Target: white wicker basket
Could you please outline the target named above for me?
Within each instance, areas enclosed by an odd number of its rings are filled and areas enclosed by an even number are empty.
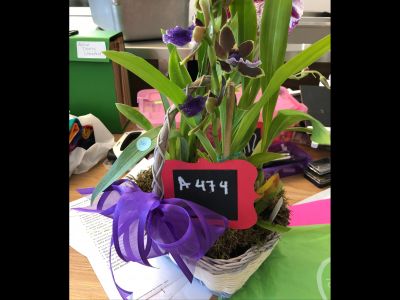
[[[222,295],[225,297],[229,297],[242,287],[249,278],[261,265],[268,257],[278,242],[280,235],[276,233],[272,233],[269,240],[265,244],[260,247],[255,246],[249,249],[243,254],[237,257],[229,259],[213,259],[209,257],[204,257],[197,263],[194,275],[199,280],[216,295]]]

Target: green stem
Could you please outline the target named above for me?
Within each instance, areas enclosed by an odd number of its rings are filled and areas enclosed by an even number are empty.
[[[189,131],[188,135],[190,136],[197,132],[197,131],[202,129],[204,125],[206,125],[209,120],[210,116],[208,113],[199,124],[195,127]]]
[[[217,153],[220,157],[221,153],[221,146],[220,141],[218,135],[218,129],[219,119],[216,114],[215,111],[212,115],[212,131],[213,139]]]
[[[235,104],[235,88],[234,83],[229,80],[228,79],[226,94],[227,92],[226,107],[226,115],[225,130],[223,138],[223,158],[225,159],[229,158],[230,154],[232,137],[232,133],[233,119]]]

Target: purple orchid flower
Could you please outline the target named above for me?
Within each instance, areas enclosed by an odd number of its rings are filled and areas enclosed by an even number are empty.
[[[293,30],[298,24],[303,14],[304,8],[304,0],[292,0],[292,7],[291,16],[289,24],[289,32],[292,32]],[[264,7],[264,0],[254,0],[256,8],[257,18],[258,28],[260,28],[261,20]]]
[[[289,26],[289,32],[292,32],[293,30],[298,24],[303,14],[304,8],[304,0],[293,0],[292,4],[292,8],[290,21]]]
[[[195,26],[193,25],[192,25],[186,29],[179,26],[177,26],[173,28],[167,30],[166,32],[167,33],[162,35],[162,39],[165,44],[170,43],[171,43],[177,46],[184,46],[190,42],[191,42],[192,38],[193,30]]]
[[[236,44],[234,36],[232,31],[229,26],[224,26],[220,33],[219,41],[215,41],[215,49],[217,57],[223,71],[229,73],[235,69],[236,69],[244,76],[254,78],[260,77],[264,75],[263,69],[259,68],[261,61],[259,60],[252,62],[245,58],[252,52],[253,48],[253,41],[249,40],[245,41],[238,46]]]
[[[184,103],[179,105],[179,109],[188,117],[192,117],[196,115],[201,112],[204,108],[205,107],[206,97],[200,96],[192,97],[194,96],[188,95],[187,98]]]

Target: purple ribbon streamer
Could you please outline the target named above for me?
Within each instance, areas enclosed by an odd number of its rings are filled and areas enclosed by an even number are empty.
[[[188,280],[192,282],[194,269],[197,261],[203,257],[228,227],[228,222],[227,218],[193,202],[179,198],[161,199],[154,194],[143,192],[133,181],[126,179],[116,181],[104,191],[100,198],[87,208],[75,208],[76,211],[98,213],[113,219],[109,263],[114,282],[122,298],[126,299],[132,293],[123,289],[116,283],[112,269],[111,254],[113,244],[117,253],[122,260],[136,262],[152,267],[148,259],[161,256],[169,253]],[[93,188],[77,190],[82,194],[89,194],[93,192]]]

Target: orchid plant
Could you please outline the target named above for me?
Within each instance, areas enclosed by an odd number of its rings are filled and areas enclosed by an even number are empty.
[[[320,144],[330,144],[330,134],[319,121],[305,113],[292,110],[281,110],[273,119],[273,115],[280,87],[287,78],[297,78],[315,73],[306,70],[308,66],[330,51],[330,35],[324,37],[288,61],[284,61],[286,51],[288,34],[295,28],[302,14],[303,0],[269,0],[259,3],[252,0],[197,0],[196,5],[196,14],[193,25],[188,28],[176,27],[162,31],[162,38],[170,53],[167,77],[143,59],[131,53],[112,51],[103,51],[107,57],[135,74],[160,92],[166,113],[170,105],[168,99],[178,108],[181,114],[179,129],[174,124],[169,137],[167,159],[175,159],[195,163],[200,157],[215,162],[231,159],[245,159],[261,170],[262,165],[281,156],[267,151],[274,138],[284,130],[305,131],[303,127],[291,127],[300,121],[307,120],[312,122],[311,140]],[[154,149],[160,127],[154,127],[149,120],[134,108],[121,104],[117,104],[118,109],[130,120],[145,130],[142,136],[150,137],[152,144],[145,152],[136,149],[136,143],[132,143],[127,147],[95,189],[92,199],[131,168],[140,160]],[[256,128],[261,112],[263,119],[262,138],[251,155],[246,157],[244,150]],[[192,80],[185,65],[191,59],[197,59],[199,71],[196,80]],[[176,47],[191,44],[191,52],[187,57],[181,58]],[[255,188],[259,189],[264,183],[263,172],[260,172]],[[234,91],[240,85],[244,91],[238,102]],[[256,96],[261,88],[262,96],[259,101],[255,101]]]

